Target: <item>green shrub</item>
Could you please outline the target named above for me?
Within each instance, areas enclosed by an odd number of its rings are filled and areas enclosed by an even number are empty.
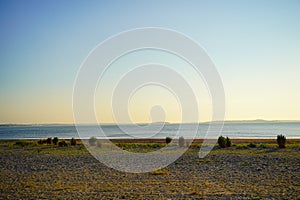
[[[256,148],[258,146],[254,143],[250,143],[249,145],[248,143],[248,147],[252,148]]]
[[[91,146],[95,146],[97,141],[96,137],[90,137],[89,139],[89,143]]]
[[[228,137],[226,137],[226,147],[231,147],[232,143],[230,138]]]
[[[69,145],[65,142],[67,141],[62,140],[64,141],[61,141],[57,144],[61,147],[65,147]]]
[[[48,139],[47,137],[46,143],[48,144],[52,144],[52,138],[50,136]]]
[[[183,136],[179,137],[179,138],[178,142],[180,147],[184,147],[185,140]]]
[[[224,138],[226,137],[220,136],[218,139],[218,143],[221,148],[230,147],[232,146],[232,143],[230,138],[228,137]]]
[[[23,147],[28,146],[29,146],[30,143],[26,141],[19,141],[15,142],[15,145]]]
[[[70,142],[71,146],[76,146],[77,142],[75,138],[72,138]]]
[[[38,144],[46,144],[47,142],[47,140],[45,139],[40,139],[38,142]]]
[[[218,139],[218,143],[221,148],[225,148],[227,144],[226,143],[226,138],[222,136],[221,135]]]
[[[169,144],[172,140],[172,138],[168,137],[166,137],[166,144]]]
[[[54,145],[57,145],[58,141],[58,137],[54,137],[52,142],[53,142]]]
[[[285,136],[281,134],[282,135],[277,135],[277,143],[280,149],[281,148],[285,148],[286,146],[285,147],[286,143],[286,137]]]

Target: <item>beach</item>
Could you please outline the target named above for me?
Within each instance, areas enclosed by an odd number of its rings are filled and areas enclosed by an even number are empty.
[[[151,1],[4,1],[0,2],[1,45],[0,64],[0,199],[18,200],[53,199],[69,200],[126,199],[140,200],[189,199],[275,199],[300,200],[300,36],[300,1],[293,0],[279,1]]]
[[[27,141],[31,145],[16,145],[16,141],[1,141],[0,156],[0,199],[7,199],[230,199],[298,199],[300,195],[300,147],[299,140],[288,140],[286,149],[279,149],[274,142],[269,140],[263,141],[246,139],[242,140],[233,140],[234,147],[224,148],[215,147],[204,159],[198,157],[199,146],[196,141],[183,156],[167,167],[153,172],[137,174],[120,172],[110,168],[101,163],[92,156],[82,144],[74,146],[62,147],[51,145],[32,145],[32,141]],[[128,148],[131,141],[113,141],[126,144]],[[248,143],[258,144],[253,148],[248,147]],[[147,140],[148,143],[159,143],[159,141]]]

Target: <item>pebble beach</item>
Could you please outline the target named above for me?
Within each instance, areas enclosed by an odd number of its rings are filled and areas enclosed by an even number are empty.
[[[289,147],[285,149],[280,149],[273,145],[262,148],[249,148],[245,146],[235,146],[223,149],[217,147],[202,159],[198,157],[198,146],[193,146],[175,162],[167,167],[159,170],[147,173],[125,173],[109,168],[97,160],[81,145],[66,147],[50,146],[46,145],[34,147],[9,147],[8,143],[2,142],[0,154],[0,199],[300,199],[300,153],[298,145]]]

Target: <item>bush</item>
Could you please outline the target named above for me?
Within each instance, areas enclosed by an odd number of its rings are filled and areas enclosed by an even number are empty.
[[[182,137],[179,137],[179,141],[177,142],[179,142],[179,146],[182,147],[184,147],[185,140],[184,137],[180,136]]]
[[[226,147],[231,147],[232,143],[229,137],[226,137]]]
[[[38,142],[38,144],[43,144],[44,142],[44,140],[40,139]]]
[[[48,140],[47,142],[48,139],[40,139],[38,142],[38,144],[47,144]],[[50,137],[50,139],[51,139],[51,138]]]
[[[72,138],[70,142],[71,144],[71,146],[76,146],[77,142],[75,138]]]
[[[248,143],[248,147],[252,148],[256,148],[258,146],[254,143],[250,143],[249,145]]]
[[[286,146],[285,147],[286,143],[286,137],[285,136],[281,134],[282,135],[277,135],[277,143],[280,149],[281,148],[285,148]]]
[[[48,137],[50,138],[47,138],[46,143],[48,144],[52,144],[52,138]]]
[[[228,137],[224,138],[226,137],[220,136],[218,139],[218,143],[221,148],[230,147],[232,146],[232,143],[230,138]]]
[[[89,143],[91,146],[95,146],[97,141],[96,137],[90,137],[89,142]]]
[[[68,146],[66,142],[67,141],[62,140],[64,141],[61,141],[57,144],[61,147],[65,147]]]
[[[19,141],[15,142],[15,145],[23,147],[31,145],[29,144],[31,143],[24,141]]]
[[[225,137],[221,136],[218,138],[218,143],[221,148],[225,148],[227,144],[226,143],[227,141]]]
[[[53,142],[54,145],[57,145],[58,141],[58,137],[54,137],[52,142]]]
[[[172,138],[168,137],[166,137],[166,144],[169,144],[172,140]]]

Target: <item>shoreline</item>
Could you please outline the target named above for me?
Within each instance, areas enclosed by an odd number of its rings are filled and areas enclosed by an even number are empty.
[[[99,140],[108,140],[108,139],[112,142],[119,143],[165,143],[165,138],[133,138],[135,139],[128,138],[104,138],[106,139],[96,138]],[[277,143],[276,138],[230,138],[233,144],[234,143]],[[23,141],[38,141],[41,139],[48,139],[46,138],[26,138],[24,139],[0,139],[0,142],[4,142]],[[287,138],[287,143],[296,143],[300,142],[300,138]],[[202,138],[197,138],[193,140],[193,143],[201,143],[205,140]],[[68,141],[72,139],[70,138],[61,138],[57,137],[61,140],[66,140]],[[78,141],[84,140],[88,140],[89,138],[80,139],[78,138],[74,138]],[[207,140],[215,141],[218,139],[208,139]],[[188,140],[192,140],[192,139],[186,138],[184,139]],[[174,139],[175,142],[179,139]]]

